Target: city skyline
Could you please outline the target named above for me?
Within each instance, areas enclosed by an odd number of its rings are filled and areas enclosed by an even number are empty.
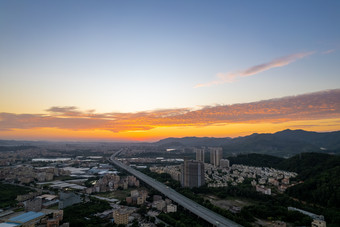
[[[340,32],[337,26],[340,21],[340,2],[334,1],[320,2],[316,1],[254,2],[249,1],[245,4],[225,1],[174,1],[170,2],[148,1],[144,2],[132,1],[128,2],[108,1],[95,2],[87,1],[37,1],[33,2],[1,1],[0,6],[0,114],[0,139],[57,140],[153,141],[168,137],[200,136],[223,137],[234,137],[248,135],[252,133],[271,133],[289,128],[323,132],[340,130],[340,89],[339,64]]]

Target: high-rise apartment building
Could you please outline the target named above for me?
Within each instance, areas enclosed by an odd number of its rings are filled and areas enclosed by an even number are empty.
[[[210,153],[210,163],[214,165],[215,166],[219,166],[220,164],[220,160],[221,160],[223,156],[223,152],[221,147],[211,147],[210,149],[209,147]]]
[[[196,154],[196,161],[202,161],[204,163],[205,156],[204,155],[205,150],[203,149],[199,149],[195,148],[194,150]]]
[[[194,187],[199,187],[205,184],[204,167],[204,163],[200,161],[190,160],[185,160],[182,166],[182,172],[181,183],[183,187],[187,187],[191,188]]]

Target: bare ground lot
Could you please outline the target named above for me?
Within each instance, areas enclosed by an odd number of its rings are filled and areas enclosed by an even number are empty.
[[[213,195],[208,195],[203,197],[206,199],[210,199],[208,200],[214,205],[227,210],[230,210],[233,206],[240,207],[241,209],[246,206],[250,206],[255,204],[256,202],[242,198],[235,198],[225,199],[223,200]],[[256,218],[256,220],[253,224],[253,226],[260,227],[260,226],[265,227],[271,227],[274,225],[274,221],[269,220],[265,220]],[[287,226],[287,227],[291,227],[294,226],[286,222]]]
[[[97,194],[99,196],[111,199],[125,200],[127,196],[128,197],[129,197],[132,190],[147,190],[146,188],[142,187],[138,188],[129,188],[125,190],[118,190],[110,192],[101,193]]]
[[[219,198],[212,195],[207,195],[209,196],[205,196],[205,199],[209,199],[212,204],[221,208],[226,209],[228,210],[234,206],[242,208],[246,206],[249,206],[254,204],[250,201],[242,198],[237,198],[225,199],[223,200]]]
[[[105,197],[105,198],[114,199],[125,200],[126,197],[130,196],[130,191],[134,189],[126,189],[128,190],[119,190],[111,192],[99,193],[98,196]]]

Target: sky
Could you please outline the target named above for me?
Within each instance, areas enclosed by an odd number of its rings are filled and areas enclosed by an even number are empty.
[[[68,0],[52,1],[34,1],[0,0],[0,139],[60,140],[153,141],[168,137],[200,136],[219,137],[234,137],[257,133],[270,133],[288,128],[323,132],[340,130],[340,28],[340,1],[334,1],[164,1],[105,1]]]

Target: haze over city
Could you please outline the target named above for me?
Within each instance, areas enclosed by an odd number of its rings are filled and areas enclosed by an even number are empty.
[[[0,1],[0,138],[5,139],[32,140],[146,141],[156,141],[163,138],[191,136],[208,137],[235,137],[258,133],[271,133],[289,128],[321,132],[336,131],[340,129],[340,89],[339,64],[340,32],[338,28],[340,18],[338,1],[287,1],[283,2],[259,1],[237,2],[225,1],[60,1]]]

